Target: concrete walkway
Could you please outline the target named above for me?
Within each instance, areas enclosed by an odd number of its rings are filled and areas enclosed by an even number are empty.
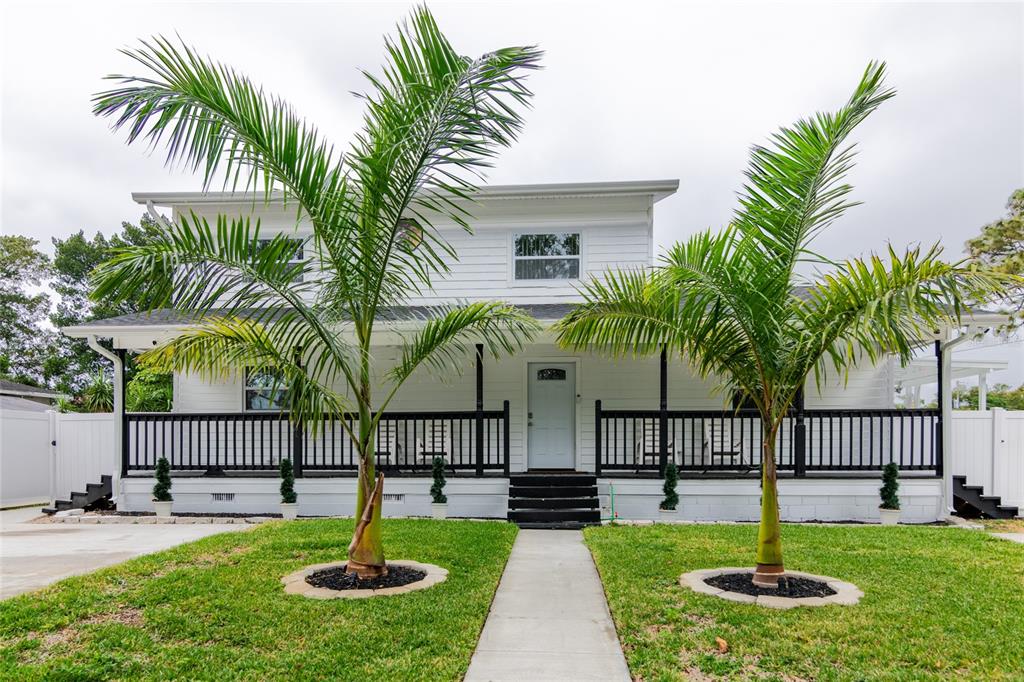
[[[86,573],[145,554],[155,552],[221,532],[244,530],[248,525],[209,524],[193,525],[68,524],[34,523],[30,521],[41,516],[38,507],[0,511],[0,599],[41,588],[66,577]]]
[[[580,531],[527,530],[518,534],[465,680],[469,682],[508,680],[630,680],[629,673],[607,605],[598,573]]]
[[[1024,543],[1024,533],[992,533],[992,535],[1008,540],[1019,543]]]

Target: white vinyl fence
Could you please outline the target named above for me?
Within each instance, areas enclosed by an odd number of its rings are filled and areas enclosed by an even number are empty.
[[[28,412],[4,410],[0,412],[0,507],[11,507],[68,498],[72,491],[85,491],[86,483],[100,483],[102,475],[112,475],[117,471],[118,461],[114,446],[114,416],[109,413],[85,414],[60,414],[53,412]]]
[[[0,410],[0,509],[48,501],[50,497],[50,440],[52,413],[8,410]]]
[[[85,491],[86,483],[99,483],[102,475],[113,475],[119,468],[118,458],[114,446],[114,424],[113,415],[109,413],[93,413],[89,414],[56,414],[54,440],[56,441],[55,456],[54,493],[55,499],[67,499],[71,491]]]
[[[1008,411],[998,408],[985,411],[954,411],[952,423],[952,474],[966,476],[968,484],[983,486],[985,495],[999,495],[1003,504],[1016,506],[1024,512],[1024,411]]]

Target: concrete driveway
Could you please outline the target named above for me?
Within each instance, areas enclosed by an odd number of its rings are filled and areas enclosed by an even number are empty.
[[[250,525],[222,524],[166,525],[29,523],[40,516],[38,507],[0,511],[0,599],[35,590],[67,577],[86,573],[142,555],[162,550],[218,533],[245,530]]]

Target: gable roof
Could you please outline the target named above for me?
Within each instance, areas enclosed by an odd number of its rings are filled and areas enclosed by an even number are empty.
[[[473,199],[520,199],[565,198],[609,196],[651,196],[653,201],[657,202],[675,193],[679,185],[679,179],[662,179],[658,180],[528,184],[491,185],[480,187],[473,195]],[[206,204],[263,203],[267,197],[261,192],[133,192],[132,197],[137,203],[145,205],[149,203],[158,206],[193,205]],[[283,195],[279,191],[270,195],[269,203],[281,202]]]

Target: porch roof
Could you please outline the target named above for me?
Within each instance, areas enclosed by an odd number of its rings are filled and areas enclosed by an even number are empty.
[[[198,319],[188,312],[165,308],[145,312],[133,313],[88,322],[78,325],[66,327],[61,330],[64,334],[74,337],[83,337],[94,335],[102,337],[121,332],[166,330],[174,330],[196,323]],[[430,319],[441,308],[437,306],[400,306],[383,309],[379,317],[383,322],[412,322]],[[569,303],[552,303],[536,304],[524,303],[516,305],[519,309],[541,322],[554,322],[568,314],[575,304]],[[215,311],[214,316],[221,312]]]

